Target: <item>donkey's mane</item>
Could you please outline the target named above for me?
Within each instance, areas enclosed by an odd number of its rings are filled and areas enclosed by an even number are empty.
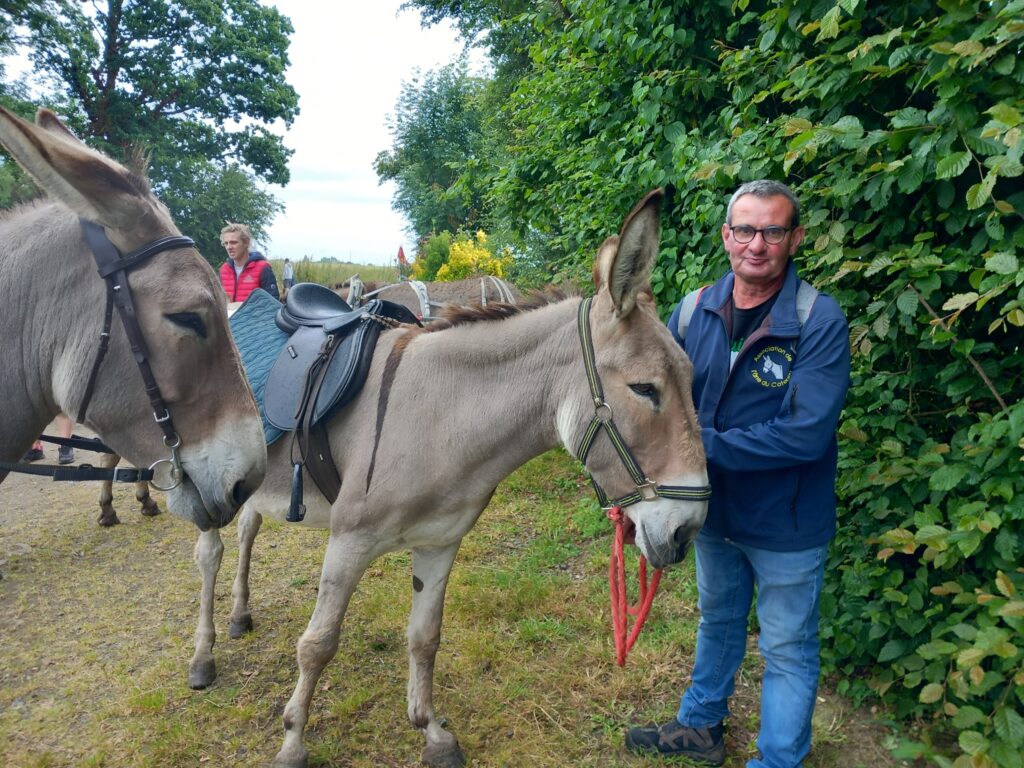
[[[34,198],[16,204],[11,208],[0,210],[0,221],[5,221],[13,219],[19,215],[35,208],[41,207],[58,201],[46,195],[41,195]]]
[[[475,304],[467,306],[452,304],[445,305],[438,319],[432,322],[424,331],[430,333],[441,331],[457,326],[472,323],[501,320],[559,302],[574,295],[557,288],[549,288],[543,291],[534,291],[529,293],[524,301],[514,304],[499,302],[490,302],[485,306]]]

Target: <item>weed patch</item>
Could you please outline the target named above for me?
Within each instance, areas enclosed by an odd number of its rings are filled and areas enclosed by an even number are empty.
[[[122,525],[103,531],[94,523],[97,488],[84,483],[44,484],[33,478],[10,476],[0,488],[0,636],[0,765],[10,768],[248,766],[268,763],[281,744],[281,714],[296,681],[295,645],[313,610],[326,534],[266,521],[254,548],[251,583],[255,631],[238,640],[227,639],[231,583],[237,551],[232,527],[224,531],[224,566],[215,590],[217,680],[207,691],[191,691],[186,682],[200,581],[191,559],[196,529],[169,515],[141,518],[130,489],[115,489]],[[692,560],[666,573],[650,618],[624,669],[616,667],[609,619],[607,569],[611,530],[573,460],[555,450],[528,463],[500,486],[476,528],[467,536],[451,576],[435,680],[435,707],[457,736],[475,768],[581,766],[585,768],[638,768],[650,762],[628,756],[622,745],[622,731],[631,723],[671,717],[691,666],[698,614]],[[393,553],[372,563],[351,601],[337,654],[320,679],[307,732],[310,765],[363,768],[417,764],[423,739],[406,721],[406,620],[411,602],[411,562],[407,553]],[[823,691],[815,724],[814,768],[899,765],[884,748],[890,732],[869,714]],[[759,668],[754,645],[737,683],[728,740],[733,768],[744,765],[757,733]]]

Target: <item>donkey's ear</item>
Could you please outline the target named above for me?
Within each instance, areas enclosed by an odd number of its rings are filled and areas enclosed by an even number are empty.
[[[660,209],[663,193],[660,188],[649,193],[626,218],[618,237],[609,238],[600,248],[594,267],[595,291],[607,288],[618,316],[623,317],[629,314],[636,304],[636,297],[643,291],[650,291],[649,278],[658,257],[660,238]]]
[[[0,106],[0,142],[44,191],[63,202],[79,215],[109,227],[128,225],[148,211],[149,201],[144,184],[123,167],[80,142],[49,110],[40,110],[38,117],[39,125],[33,125]]]
[[[36,119],[36,124],[40,127],[64,139],[78,144],[79,140],[65,124],[51,111],[41,107],[37,112]]]

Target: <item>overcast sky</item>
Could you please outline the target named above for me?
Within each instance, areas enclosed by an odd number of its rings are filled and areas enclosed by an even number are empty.
[[[358,263],[386,264],[394,261],[400,244],[411,258],[414,248],[405,232],[408,222],[391,209],[392,185],[379,185],[372,164],[378,153],[391,147],[391,137],[386,125],[387,115],[393,114],[403,81],[411,79],[417,67],[424,72],[451,62],[463,48],[454,30],[447,25],[421,29],[418,10],[397,11],[403,0],[376,0],[364,3],[316,3],[305,0],[267,0],[291,19],[294,29],[287,80],[298,92],[301,112],[285,136],[285,144],[295,151],[290,160],[291,182],[286,188],[269,188],[287,207],[270,228],[270,242],[262,244],[270,258],[334,257]]]
[[[390,209],[394,185],[379,185],[372,165],[377,154],[392,147],[386,118],[394,112],[403,81],[410,81],[418,70],[425,72],[452,62],[462,51],[462,42],[448,23],[423,30],[418,10],[397,11],[403,0],[376,0],[360,3],[295,0],[260,0],[290,18],[295,30],[289,50],[291,65],[285,77],[299,94],[300,113],[290,128],[281,128],[286,146],[295,151],[290,160],[291,181],[287,187],[270,186],[268,190],[287,206],[269,229],[269,241],[256,244],[269,258],[334,258],[366,264],[393,264],[401,245],[410,259],[416,249],[406,234],[407,220]],[[25,56],[8,59],[9,74],[16,75],[32,69]],[[474,51],[470,69],[480,69],[483,56]]]

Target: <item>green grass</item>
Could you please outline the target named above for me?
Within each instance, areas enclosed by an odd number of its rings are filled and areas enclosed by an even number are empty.
[[[397,268],[388,266],[356,264],[348,262],[315,261],[306,258],[293,263],[296,282],[312,282],[327,286],[332,288],[343,283],[357,273],[364,282],[376,281],[386,283],[397,282],[399,278]],[[283,270],[283,259],[271,259],[269,261],[280,281]]]
[[[63,766],[121,767],[244,766],[268,764],[281,745],[281,713],[296,681],[295,643],[312,613],[326,534],[266,521],[256,544],[252,568],[254,632],[235,642],[226,637],[236,547],[233,528],[226,529],[224,564],[216,590],[217,682],[207,691],[192,691],[185,685],[200,583],[191,560],[195,529],[165,514],[151,519],[138,516],[129,489],[116,489],[122,526],[102,531],[94,523],[95,486],[77,483],[56,486],[21,476],[0,485],[0,637],[0,765],[16,768]],[[671,717],[692,663],[697,617],[692,559],[666,573],[650,618],[624,669],[616,666],[609,620],[607,566],[612,530],[573,461],[556,450],[537,458],[502,483],[477,527],[467,536],[452,572],[435,678],[435,707],[459,739],[473,767],[484,768],[568,766],[612,768],[661,764],[631,757],[622,747],[622,731],[631,723]],[[372,563],[351,602],[338,653],[318,683],[306,736],[311,766],[416,766],[424,741],[405,719],[405,624],[410,605],[410,558],[395,552]],[[809,768],[896,767],[883,746],[889,731],[824,689]],[[759,663],[752,652],[739,677],[728,739],[732,768],[741,767],[754,748],[757,724]],[[635,579],[635,548],[627,558]]]

